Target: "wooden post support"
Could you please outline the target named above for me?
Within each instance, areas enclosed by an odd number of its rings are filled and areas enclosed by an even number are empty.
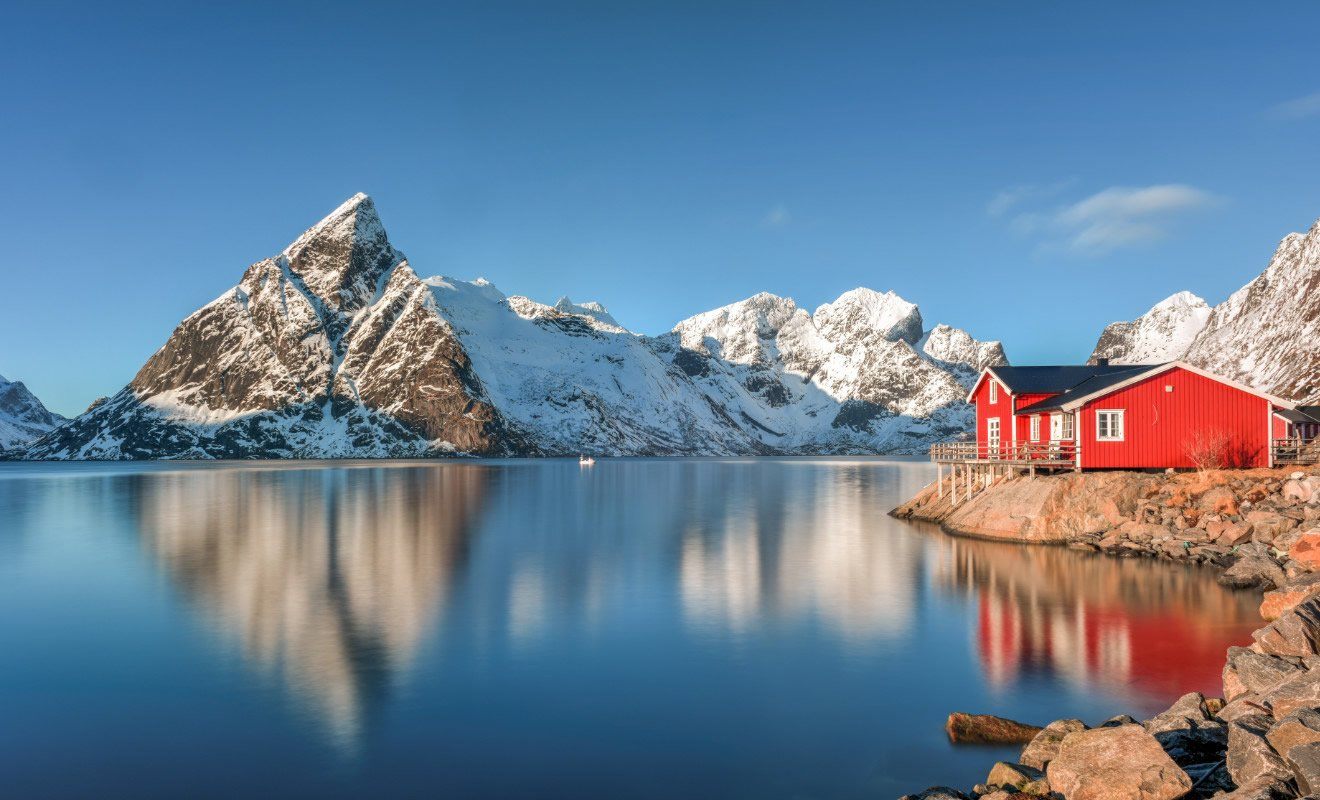
[[[942,464],[937,462],[937,492],[939,498],[943,498],[944,493],[943,488]]]

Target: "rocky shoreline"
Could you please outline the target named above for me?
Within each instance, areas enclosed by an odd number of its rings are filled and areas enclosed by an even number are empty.
[[[1142,723],[1124,714],[1092,727],[1076,719],[1054,721],[1032,736],[1017,761],[992,764],[985,781],[966,792],[940,786],[907,796],[903,800],[1021,800],[1032,796],[1084,800],[1204,798],[1213,797],[1256,800],[1320,795],[1320,469],[1303,470],[1238,470],[1159,474],[1120,472],[1003,478],[953,506],[951,492],[932,483],[893,512],[893,516],[937,522],[949,533],[1015,541],[1062,545],[1124,557],[1148,557],[1212,565],[1222,570],[1219,580],[1226,585],[1264,590],[1260,612],[1268,624],[1254,632],[1251,646],[1229,648],[1223,673],[1223,698],[1208,698],[1196,692],[1184,695],[1167,710]]]

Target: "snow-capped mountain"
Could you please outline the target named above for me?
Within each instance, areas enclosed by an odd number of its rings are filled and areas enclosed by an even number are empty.
[[[1158,363],[1182,359],[1206,325],[1212,311],[1203,299],[1187,291],[1181,291],[1163,300],[1137,319],[1129,322],[1113,322],[1104,329],[1093,352],[1089,363],[1094,363],[1099,358],[1107,358],[1113,363]]]
[[[1203,330],[1186,355],[1190,362],[1286,398],[1307,401],[1320,400],[1320,220],[1305,233],[1291,233],[1282,240],[1265,271],[1214,309]]]
[[[562,299],[553,306],[502,293],[487,281],[418,277],[403,254],[391,245],[370,198],[357,194],[278,255],[249,266],[238,285],[186,318],[125,389],[32,446],[28,456],[59,458],[365,457],[434,455],[635,454],[728,454],[848,452],[911,452],[967,429],[972,412],[963,399],[980,367],[1004,361],[1003,348],[944,325],[925,332],[918,308],[894,294],[856,289],[810,313],[784,298],[763,294],[685,320],[664,336],[646,337],[627,331],[599,304]]]
[[[49,411],[35,395],[20,381],[10,381],[0,374],[0,454],[17,449],[30,443],[67,421],[64,417]]]
[[[1116,363],[1136,363],[1183,359],[1221,375],[1289,399],[1313,402],[1320,398],[1320,284],[1320,220],[1305,233],[1291,233],[1283,239],[1265,271],[1212,310],[1201,299],[1184,291],[1167,299],[1136,321],[1110,324],[1102,334],[1091,359],[1107,357]]]

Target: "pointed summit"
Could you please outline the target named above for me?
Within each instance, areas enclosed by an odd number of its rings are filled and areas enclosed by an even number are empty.
[[[281,259],[293,275],[299,278],[308,290],[331,308],[349,311],[359,308],[374,295],[380,279],[405,257],[392,247],[372,199],[364,193],[357,193],[304,233],[281,253]]]

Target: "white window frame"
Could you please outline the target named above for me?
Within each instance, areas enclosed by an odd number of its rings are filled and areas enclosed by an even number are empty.
[[[1002,441],[1002,437],[1001,420],[997,417],[992,417],[987,419],[987,442],[986,440],[987,453],[998,450]]]
[[[997,404],[998,400],[998,385],[996,381],[992,380],[989,383],[989,397],[988,402],[991,404]]]
[[[1075,437],[1075,415],[1066,412],[1061,415],[1060,432],[1062,441],[1072,441]]]
[[[1029,437],[1030,441],[1035,442],[1039,442],[1041,432],[1040,415],[1036,414],[1029,417],[1029,428],[1030,432]]]
[[[1100,442],[1120,442],[1125,441],[1125,409],[1097,409],[1095,413],[1096,417],[1096,440]],[[1107,425],[1101,421],[1104,417],[1111,420]],[[1101,433],[1107,427],[1109,433]],[[1115,435],[1115,421],[1117,425],[1117,431]]]

